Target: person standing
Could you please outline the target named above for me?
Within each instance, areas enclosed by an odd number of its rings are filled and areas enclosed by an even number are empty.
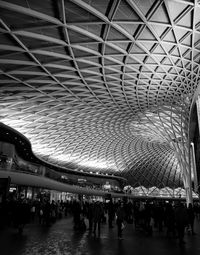
[[[101,224],[102,218],[104,214],[103,207],[101,203],[99,202],[101,201],[96,201],[94,205],[93,216],[94,229],[93,230],[94,235],[96,236],[96,230],[98,227],[98,236],[100,237],[101,228]]]
[[[184,239],[185,227],[187,226],[188,222],[188,217],[187,210],[183,203],[179,202],[179,203],[175,209],[175,219],[176,227],[178,235],[179,240],[179,244],[183,244],[185,243]]]
[[[114,207],[114,205],[111,199],[108,204],[108,224],[109,228],[113,228],[113,221],[115,212]]]
[[[170,237],[171,234],[173,238],[174,236],[175,238],[176,233],[175,235],[175,214],[174,209],[171,203],[167,203],[169,204],[166,204],[165,215],[165,223],[167,231],[167,237]]]
[[[194,224],[195,214],[193,206],[190,202],[187,209],[188,217],[188,226],[191,230],[192,235],[195,235],[194,228]]]
[[[88,220],[89,224],[89,234],[91,234],[93,229],[93,224],[94,218],[93,220],[94,216],[94,201],[93,201],[88,204],[87,215]]]
[[[14,221],[20,235],[21,233],[22,235],[25,225],[30,222],[30,207],[26,199],[19,199],[17,202],[14,213],[15,213],[15,216]]]
[[[123,225],[124,227],[125,213],[124,206],[123,202],[120,202],[116,212],[116,217],[117,229],[118,233],[118,237],[121,241],[123,239],[122,237]]]
[[[74,225],[74,230],[78,230],[80,225],[80,221],[81,209],[81,205],[79,200],[74,200],[72,206],[73,219]]]

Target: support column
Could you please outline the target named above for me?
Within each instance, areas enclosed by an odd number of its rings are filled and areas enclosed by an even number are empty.
[[[191,157],[192,165],[194,184],[194,191],[197,192],[198,192],[198,182],[197,178],[196,163],[195,152],[194,148],[194,144],[195,143],[191,142]]]
[[[183,169],[182,167],[183,178],[184,186],[186,193],[186,200],[187,206],[189,203],[193,204],[192,189],[191,176],[190,171],[189,171],[184,167]]]
[[[198,96],[196,101],[197,111],[198,127],[200,127],[200,100],[200,96]],[[199,129],[199,135],[200,133],[200,128]]]
[[[191,173],[190,155],[190,150],[188,151],[189,161],[190,162],[187,162],[181,158],[181,152],[180,147],[179,149],[177,145],[176,148],[176,153],[179,163],[181,169],[182,175],[184,186],[186,193],[186,200],[187,206],[190,203],[194,204],[193,203],[192,190]],[[179,152],[180,149],[180,154]]]
[[[197,112],[198,125],[199,129],[198,127],[199,131],[199,136],[200,134],[200,95],[198,95],[196,102]],[[200,185],[196,184],[198,185],[197,189],[199,196],[199,201],[200,199]],[[198,179],[197,182],[198,184]]]

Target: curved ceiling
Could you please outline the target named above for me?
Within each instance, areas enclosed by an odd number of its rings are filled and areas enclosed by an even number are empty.
[[[188,165],[187,151],[189,112],[191,101],[199,81],[200,37],[200,6],[196,0],[187,1],[177,0],[112,0],[58,0],[33,0],[0,1],[0,111],[1,121],[22,133],[30,140],[34,153],[42,159],[67,168],[93,172],[110,173],[126,177],[131,185],[178,187],[183,184],[181,168]]]

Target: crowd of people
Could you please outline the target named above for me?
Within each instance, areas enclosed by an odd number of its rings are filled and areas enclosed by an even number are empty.
[[[14,198],[8,200],[1,206],[0,215],[0,228],[10,227],[14,227],[18,230],[21,235],[25,226],[26,225],[32,223],[37,223],[41,225],[47,226],[47,227],[56,222],[56,220],[63,217],[63,216],[67,216],[67,212],[71,212],[71,202],[67,202],[59,201],[55,202],[53,199],[50,203],[50,199],[45,199],[41,201],[37,199],[35,200],[27,199],[20,196],[17,200],[14,196]]]
[[[82,208],[80,201],[74,201],[73,203],[74,229],[82,228],[82,217],[88,220],[88,226],[89,233],[100,236],[101,232],[101,224],[107,222],[109,228],[113,228],[115,223],[117,227],[117,234],[119,239],[123,239],[123,230],[126,224],[133,224],[136,231],[143,231],[145,235],[152,235],[156,229],[159,233],[165,232],[167,238],[178,238],[180,244],[184,244],[184,236],[185,232],[192,235],[195,235],[194,226],[194,219],[200,220],[200,207],[199,203],[190,204],[187,206],[185,202],[178,201],[175,203],[168,202],[148,201],[140,201],[134,202],[130,200],[128,201],[118,201],[113,203],[111,199],[108,203],[103,203],[99,201],[82,204]]]
[[[76,199],[69,201],[55,201],[43,200],[42,202],[38,200],[30,200],[23,198],[8,200],[1,211],[1,217],[4,227],[10,226],[16,228],[21,235],[26,224],[33,223],[43,225],[47,227],[55,223],[59,219],[66,217],[71,217],[73,222],[73,231],[88,231],[89,235],[101,237],[101,228],[102,224],[107,224],[109,228],[117,227],[116,235],[119,239],[123,239],[123,230],[126,224],[132,224],[136,231],[141,231],[146,235],[153,235],[154,231],[160,232],[165,232],[167,238],[178,238],[180,244],[184,244],[184,236],[186,232],[195,236],[194,223],[195,218],[200,221],[200,205],[198,202],[186,206],[186,204],[180,201],[175,202],[165,201],[150,201],[118,200],[114,201],[111,199],[103,202],[99,200],[92,200],[88,201]]]

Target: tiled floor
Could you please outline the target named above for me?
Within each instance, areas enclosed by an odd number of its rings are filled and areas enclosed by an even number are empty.
[[[100,238],[89,236],[87,231],[81,233],[73,231],[72,218],[66,218],[57,221],[55,224],[48,228],[37,224],[30,224],[25,227],[24,232],[22,236],[18,235],[16,229],[8,229],[0,232],[0,254],[3,255],[77,255],[144,255],[148,254],[157,255],[195,255],[200,254],[200,223],[196,221],[195,228],[195,232],[198,233],[194,236],[187,234],[185,236],[186,245],[180,246],[177,239],[172,238],[170,239],[166,238],[165,233],[158,233],[155,229],[151,237],[146,236],[142,231],[136,231],[132,225],[128,225],[124,230],[124,240],[117,240],[117,231],[116,224],[113,229],[109,229],[107,224],[102,225],[102,232]]]

